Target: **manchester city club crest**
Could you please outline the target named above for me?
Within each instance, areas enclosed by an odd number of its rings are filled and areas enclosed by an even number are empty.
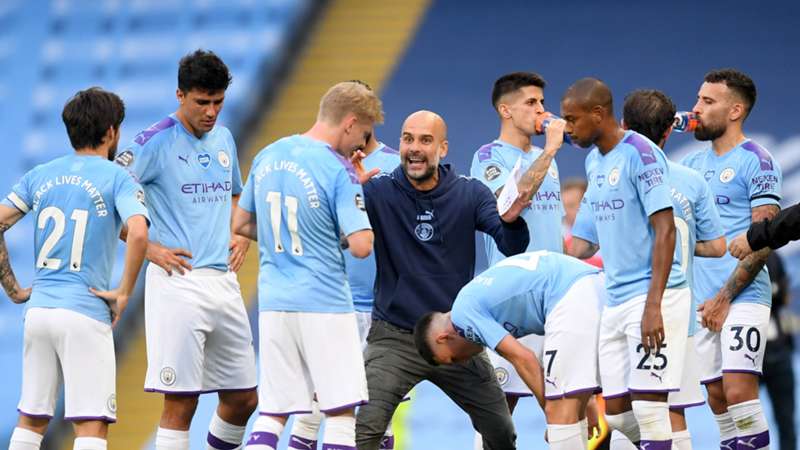
[[[551,165],[551,166],[548,171],[548,173],[554,180],[558,180],[559,175],[558,171],[556,167]]]
[[[176,380],[176,373],[174,369],[170,367],[163,367],[160,373],[160,380],[164,386],[170,386],[174,384]]]
[[[209,154],[207,153],[202,153],[197,155],[197,159],[199,164],[205,169],[209,167],[211,162],[211,158]]]
[[[230,159],[227,154],[226,152],[222,150],[218,152],[218,161],[221,166],[226,169],[230,167]]]
[[[726,168],[720,173],[719,180],[723,183],[727,183],[731,181],[734,177],[735,176],[735,172],[733,168]]]
[[[620,169],[616,167],[614,167],[609,174],[608,179],[608,181],[610,186],[616,186],[618,183],[620,179]]]
[[[108,411],[113,412],[111,413],[116,413],[117,407],[116,397],[115,394],[111,394],[107,400],[107,404],[106,404]]]
[[[429,241],[433,237],[434,231],[433,226],[429,223],[419,223],[415,228],[415,233],[418,239],[422,241]]]
[[[495,369],[495,375],[498,382],[501,386],[503,386],[508,382],[509,376],[507,369],[500,367],[496,368]]]

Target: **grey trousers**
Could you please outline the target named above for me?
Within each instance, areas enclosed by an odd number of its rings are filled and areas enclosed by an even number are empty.
[[[492,366],[484,352],[465,363],[447,366],[431,366],[418,354],[411,333],[383,321],[374,320],[368,335],[365,356],[366,373],[369,395],[369,403],[359,408],[356,420],[356,441],[358,450],[377,450],[386,429],[397,407],[403,398],[415,385],[424,380],[428,380],[438,387],[469,415],[473,426],[483,437],[485,450],[515,450],[516,433],[504,394],[496,379]]]

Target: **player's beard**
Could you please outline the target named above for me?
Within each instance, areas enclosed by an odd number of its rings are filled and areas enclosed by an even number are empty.
[[[694,131],[694,137],[699,141],[712,141],[722,136],[726,132],[726,128],[724,125],[716,126],[710,125],[706,125],[701,122],[698,126]]]

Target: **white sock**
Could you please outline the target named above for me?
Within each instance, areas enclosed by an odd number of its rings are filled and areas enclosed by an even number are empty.
[[[326,416],[325,429],[323,440],[323,450],[356,450],[355,443],[355,417],[351,416],[339,415],[341,416]]]
[[[728,411],[737,429],[737,444],[739,448],[768,449],[770,441],[768,426],[761,405],[760,400],[756,399],[728,406]]]
[[[260,415],[253,425],[250,437],[246,445],[246,449],[251,450],[273,450],[277,449],[278,440],[284,428],[284,423],[269,415]]]
[[[685,430],[674,432],[673,430],[672,437],[672,450],[692,450],[691,436],[689,430],[685,428]]]
[[[319,430],[321,422],[324,416],[318,411],[308,414],[295,415],[293,427],[291,431],[290,441],[287,448],[294,449],[316,449]]]
[[[584,442],[588,442],[589,438],[589,431],[588,420],[589,419],[585,418],[579,422],[579,424],[581,428],[581,435]]]
[[[651,449],[671,448],[671,440],[672,436],[671,425],[669,418],[669,410],[667,402],[634,400],[632,403],[633,411],[639,425],[641,436],[640,443],[640,447],[645,446],[649,443]]]
[[[44,436],[28,429],[17,427],[13,431],[9,444],[8,450],[39,450]]]
[[[95,437],[75,437],[74,443],[73,450],[107,450],[107,443],[106,439]]]
[[[713,415],[716,421],[720,432],[720,449],[736,450],[737,445],[736,444],[737,430],[729,412],[717,415]]]
[[[189,432],[177,430],[167,429],[159,427],[156,434],[155,445],[156,450],[189,450]]]
[[[587,449],[587,442],[583,440],[581,426],[579,422],[572,424],[548,424],[547,428],[549,447],[552,450],[566,450]]]
[[[611,430],[617,430],[623,435],[632,443],[636,443],[641,440],[639,426],[633,411],[627,411],[623,413],[614,415],[606,415],[606,420],[608,425]]]
[[[238,426],[229,423],[220,418],[215,411],[210,423],[207,441],[206,450],[223,450],[230,449],[232,445],[236,448],[240,446],[244,435],[246,426]]]
[[[379,448],[379,450],[394,450],[395,443],[394,438],[391,421],[390,422],[384,435],[384,437],[381,441]]]
[[[638,447],[633,444],[628,437],[627,437],[621,432],[617,430],[613,430],[611,435],[610,446],[610,450],[638,450]]]
[[[474,436],[474,440],[473,449],[476,450],[483,450],[483,441],[482,436],[479,432],[475,431]]]

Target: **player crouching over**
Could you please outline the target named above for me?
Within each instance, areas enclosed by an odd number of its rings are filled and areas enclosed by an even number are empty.
[[[584,414],[589,397],[599,389],[597,344],[601,308],[605,301],[604,280],[598,269],[570,256],[542,251],[519,254],[502,260],[475,278],[460,291],[450,312],[431,312],[420,318],[415,327],[414,336],[419,354],[431,364],[455,364],[465,361],[489,347],[511,363],[534,394],[546,414],[548,439],[551,449],[587,449],[588,425]],[[518,338],[533,333],[544,335],[543,367],[531,350],[518,342]]]

